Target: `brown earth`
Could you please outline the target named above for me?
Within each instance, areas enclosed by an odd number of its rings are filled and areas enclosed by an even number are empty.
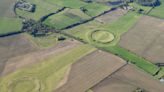
[[[132,92],[138,88],[142,88],[143,89],[147,91],[145,92],[162,92],[164,91],[164,87],[163,87],[164,85],[159,82],[159,81],[154,79],[153,77],[136,67],[132,65],[127,65],[125,66],[117,72],[111,76],[110,76],[102,81],[98,84],[90,89],[94,90],[92,91],[95,92]]]
[[[78,61],[72,65],[67,81],[64,85],[54,91],[57,92],[84,92],[88,89],[94,85],[98,83],[106,77],[110,75],[114,72],[118,70],[118,69],[126,64],[126,62],[120,58],[111,54],[98,50],[82,58]]]
[[[98,21],[102,23],[111,23],[118,20],[120,17],[127,13],[127,11],[120,8],[117,8],[117,9],[107,13],[95,19]]]
[[[53,55],[57,55],[65,52],[66,51],[70,50],[81,44],[80,42],[67,40],[68,41],[62,42],[60,43],[51,48],[47,49],[45,49],[29,53],[24,55],[20,55],[16,57],[10,58],[7,62],[5,66],[4,70],[2,74],[3,76],[9,73],[16,71],[16,70],[21,68],[23,67],[30,66],[41,61],[46,58],[51,57]]]
[[[0,17],[5,17],[3,16],[8,17],[14,17],[15,15],[13,11],[14,3],[18,0],[0,0]]]
[[[0,39],[0,76],[2,72],[5,66],[5,65],[9,58],[15,57],[21,55],[31,52],[36,51],[37,47],[30,41],[28,39],[24,34],[18,34],[20,35],[15,35],[7,37],[1,38]]]
[[[143,16],[134,27],[130,29],[130,31],[124,34],[121,38],[121,40],[119,44],[120,46],[125,48],[147,59],[153,62],[154,63],[164,63],[164,30],[164,20],[151,17],[147,16]]]

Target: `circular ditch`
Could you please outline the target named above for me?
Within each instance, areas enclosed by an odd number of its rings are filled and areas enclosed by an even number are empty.
[[[8,92],[40,92],[41,87],[40,82],[38,79],[29,77],[22,77],[24,78],[14,80],[10,82],[8,86],[10,86],[8,88]]]
[[[114,39],[114,35],[111,33],[106,31],[100,30],[96,30],[92,32],[91,35],[91,39],[95,42],[99,43],[103,43],[103,44],[112,42]]]

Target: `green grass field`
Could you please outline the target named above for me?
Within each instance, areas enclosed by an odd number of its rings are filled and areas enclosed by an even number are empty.
[[[164,78],[164,67],[162,67],[158,74],[159,75],[154,76],[157,78]]]
[[[153,8],[149,6],[143,6],[136,3],[129,3],[129,5],[133,7],[136,11],[137,13],[139,9],[145,10],[142,12],[145,14],[146,14]]]
[[[90,43],[91,44],[98,46],[104,47],[109,46],[113,46],[117,44],[119,42],[120,38],[121,35],[129,30],[138,20],[142,15],[136,14],[138,13],[130,12],[128,13],[120,18],[120,19],[112,23],[108,24],[102,24],[96,21],[92,21],[90,22],[79,26],[68,30],[64,30],[67,34],[75,36],[77,38],[83,39],[85,41]],[[107,44],[98,44],[94,42],[91,40],[90,39],[90,34],[94,31],[96,30],[104,30],[113,34],[114,34],[115,38],[111,43]]]
[[[41,63],[30,66],[32,67],[27,68],[27,67],[16,71],[16,72],[10,74],[0,78],[0,92],[10,92],[11,89],[12,91],[17,92],[52,92],[62,79],[63,79],[66,72],[70,65],[75,62],[82,57],[97,49],[90,47],[92,46],[85,45],[81,45],[81,46],[74,48],[71,50],[67,51],[64,53],[50,57],[41,62]],[[21,89],[24,88],[26,89]],[[32,85],[34,86],[31,86]]]
[[[21,30],[22,25],[22,21],[20,19],[16,18],[10,18],[4,17],[0,17],[0,21],[1,19],[0,24],[0,34],[5,34],[13,32],[17,32]]]
[[[85,13],[90,16],[93,17],[105,12],[106,11],[110,10],[112,8],[103,4],[95,3],[90,3],[92,4],[88,4],[82,8],[86,9],[86,12]]]
[[[164,0],[159,0],[161,3],[161,5],[154,8],[149,14],[151,16],[152,16],[164,19]]]
[[[52,34],[47,36],[39,37],[34,37],[28,34],[25,35],[33,42],[33,43],[37,45],[37,47],[45,49],[48,48],[52,47],[61,42],[62,41],[58,41],[58,37],[62,37],[61,36],[66,38],[67,39],[65,40],[70,39],[65,36],[60,34],[54,33]]]
[[[69,7],[70,8],[74,8],[75,9],[76,8],[77,9],[85,5],[87,5],[87,3],[86,3],[81,0],[46,0],[47,2],[57,5],[55,4],[62,6]]]
[[[81,11],[78,9],[67,9],[55,15],[51,16],[44,22],[45,24],[50,26],[56,29],[61,29],[71,25],[74,24],[82,22],[90,18],[90,17],[86,15]]]
[[[92,40],[99,43],[109,43],[114,40],[114,35],[106,31],[99,30],[95,30],[97,31],[92,32],[91,37]]]
[[[23,11],[19,9],[16,10],[17,14],[26,18],[31,19],[38,20],[42,17],[49,14],[50,13],[56,12],[58,10],[62,8],[62,7],[49,3],[43,0],[26,0],[29,2],[36,5],[36,11],[33,13],[25,11]]]

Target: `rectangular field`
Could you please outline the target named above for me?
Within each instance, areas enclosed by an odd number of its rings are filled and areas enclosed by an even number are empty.
[[[44,23],[47,25],[48,25],[56,29],[62,29],[77,23],[80,23],[84,21],[89,19],[90,17],[88,16],[78,9],[65,9],[65,10],[57,14],[51,16],[47,19],[46,20]]]
[[[144,89],[147,92],[147,91],[150,92],[163,92],[164,88],[163,89],[163,84],[162,84],[157,80],[154,79],[146,73],[144,72],[132,65],[127,65],[125,66],[117,72],[114,74],[108,77],[102,81],[98,84],[91,88],[92,91],[93,89],[93,92],[133,92],[138,88]]]
[[[68,75],[66,83],[55,91],[56,92],[84,92],[91,87],[95,85],[106,77],[110,75],[118,69],[126,64],[126,62],[120,58],[113,55],[109,53],[103,52],[99,50],[96,51],[82,58],[72,65],[71,68],[69,75]]]
[[[0,35],[7,34],[8,33],[17,32],[21,30],[22,26],[22,20],[17,18],[1,17],[0,18]]]
[[[0,17],[14,17],[14,12],[13,11],[14,3],[18,0],[0,0]]]
[[[163,44],[164,36],[164,28],[163,30],[164,25],[164,21],[156,18],[145,16],[143,17],[142,17],[136,25],[121,37],[121,40],[119,44],[120,46],[125,48],[149,60],[153,63],[164,63],[164,50],[161,48],[164,48],[164,42]]]

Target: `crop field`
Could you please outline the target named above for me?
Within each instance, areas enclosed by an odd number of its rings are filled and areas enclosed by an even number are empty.
[[[49,18],[44,22],[45,24],[57,29],[62,29],[71,25],[78,23],[80,23],[90,18],[90,17],[86,15],[81,11],[78,9],[67,9],[59,13],[49,17]]]
[[[128,62],[132,63],[142,69],[146,72],[152,75],[156,74],[156,73],[159,69],[159,67],[158,67],[152,63],[149,63],[151,62],[145,59],[140,56],[137,55],[133,53],[128,50],[118,46],[111,46],[113,47],[109,47],[101,48],[116,55],[121,57],[127,61]]]
[[[18,0],[0,0],[0,17],[14,17],[15,15],[13,11],[13,9],[14,3]]]
[[[149,15],[160,18],[164,19],[164,10],[163,12],[164,8],[164,0],[158,0],[162,3],[161,4],[153,9],[149,14]]]
[[[79,46],[80,44],[80,43],[76,41],[72,41],[68,40],[67,41],[59,43],[60,44],[57,44],[50,48],[46,49],[42,49],[32,52],[22,55],[13,57],[13,58],[8,59],[5,65],[5,67],[2,73],[2,75],[6,75],[11,73],[17,70],[22,68],[23,67],[29,66],[43,61],[46,58],[51,57],[55,55],[58,55],[58,53],[63,53],[65,50],[68,51]]]
[[[119,20],[119,18],[126,14],[128,11],[126,10],[120,9],[122,8],[118,8],[115,10],[111,11],[106,14],[96,18],[95,20],[101,23],[109,23],[109,24],[115,21]]]
[[[159,0],[159,3],[152,3],[158,6],[150,5],[142,5],[138,3],[149,4],[151,0],[142,0],[132,1],[122,0],[124,1],[116,0],[19,0],[0,0],[0,76],[0,92],[142,92],[164,92],[163,82],[164,84],[164,66],[163,68],[164,60],[164,11],[164,0]]]
[[[62,7],[49,3],[43,0],[26,0],[29,2],[36,5],[36,9],[34,13],[20,10],[21,9],[16,9],[17,14],[20,16],[30,19],[38,20],[44,16],[50,14],[50,13],[54,13],[55,12],[61,8],[62,8]]]
[[[123,35],[120,42],[120,46],[121,46],[141,56],[153,62],[154,63],[164,63],[163,59],[164,55],[163,45],[164,43],[163,44],[164,36],[163,38],[164,33],[163,31],[164,21],[156,18],[144,16],[139,21],[131,30]],[[130,38],[132,39],[129,39]]]
[[[99,50],[96,51],[82,58],[72,65],[71,68],[70,72],[67,79],[66,83],[55,91],[56,92],[76,92],[78,89],[78,92],[84,92],[91,87],[96,84],[100,81],[114,72],[118,69],[126,64],[126,62],[120,58],[109,53],[104,52]]]
[[[147,92],[147,91],[150,92],[163,92],[164,89],[160,82],[158,80],[154,79],[149,75],[136,67],[132,65],[126,65],[117,72],[114,74],[108,77],[102,81],[98,84],[91,88],[92,91],[95,92],[109,92],[109,90],[113,92],[132,92],[138,88],[142,88],[143,89]]]
[[[72,63],[84,56],[90,53],[96,49],[91,47],[92,46],[85,45],[81,45],[77,47],[76,47],[64,52],[57,55],[56,55],[43,59],[41,63],[35,64],[28,67],[25,67],[18,70],[14,72],[0,78],[0,91],[3,92],[11,91],[13,92],[28,92],[26,91],[35,92],[41,92],[39,91],[46,92],[52,92],[65,75],[66,71]],[[22,88],[26,88],[23,91],[22,90]],[[51,71],[52,70],[54,71]]]
[[[13,57],[29,53],[30,52],[32,52],[36,50],[37,48],[33,43],[28,40],[24,34],[20,34],[22,35],[17,35],[10,37],[0,38],[0,76],[1,74],[4,69],[6,62],[7,64],[8,59]]]
[[[67,34],[72,35],[85,41],[91,44],[93,44],[101,47],[108,46],[116,45],[120,39],[121,34],[122,34],[130,29],[137,21],[140,17],[142,15],[135,14],[137,13],[130,12],[125,15],[119,18],[119,20],[113,22],[108,24],[101,24],[101,23],[96,21],[92,21],[87,23],[73,28],[68,30],[64,30],[64,32],[69,33]],[[91,39],[91,34],[96,31],[94,30],[99,30],[106,31],[113,34],[114,36],[114,38],[112,42],[105,44],[98,44],[98,43],[93,41],[93,39]]]

